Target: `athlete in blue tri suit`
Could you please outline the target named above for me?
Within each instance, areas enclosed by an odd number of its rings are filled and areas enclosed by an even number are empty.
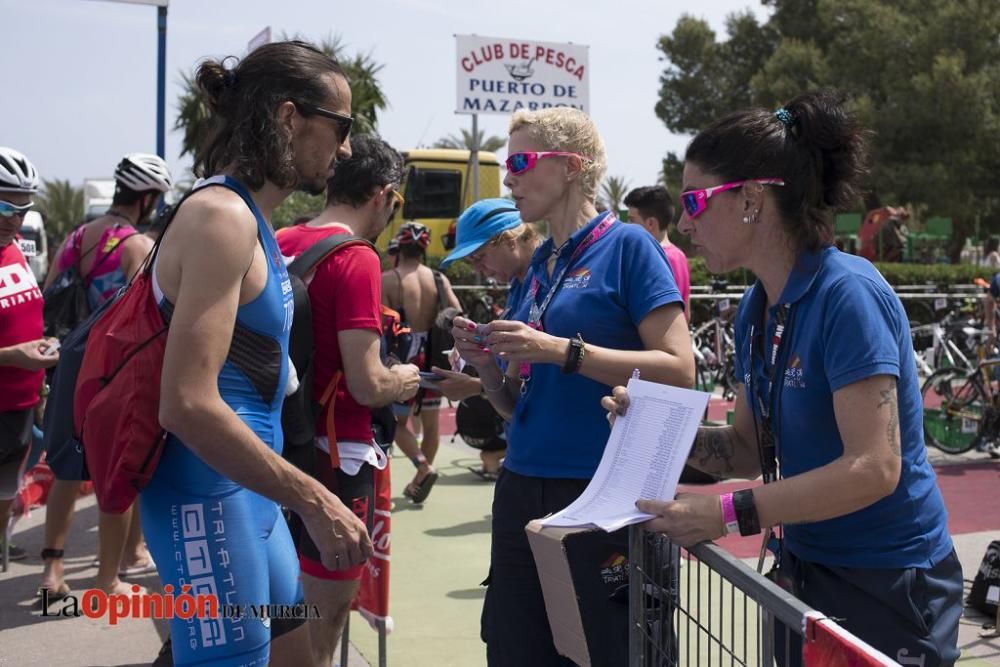
[[[169,435],[160,464],[141,496],[143,525],[164,586],[191,586],[190,594],[215,594],[222,606],[297,605],[302,599],[296,554],[279,506],[285,506],[300,515],[327,569],[345,569],[362,563],[373,551],[363,522],[322,484],[282,459],[281,404],[289,384],[288,343],[293,311],[290,282],[269,221],[275,208],[295,189],[321,193],[335,159],[349,157],[350,91],[340,65],[318,50],[301,42],[280,42],[259,47],[231,70],[212,60],[201,64],[196,78],[217,116],[214,132],[198,157],[196,173],[213,176],[181,203],[161,237],[153,262],[154,290],[169,324],[161,378],[160,422]],[[172,661],[178,665],[313,665],[308,625],[300,612],[298,618],[225,617],[171,620]]]
[[[142,514],[149,547],[158,565],[162,585],[172,584],[176,595],[188,584],[192,595],[215,595],[221,604],[254,605],[265,603],[293,605],[303,601],[296,554],[286,522],[277,503],[247,489],[216,471],[171,433],[151,483],[141,494]],[[217,382],[221,398],[262,441],[282,453],[281,406],[288,377],[288,345],[293,303],[289,279],[271,229],[247,191],[235,180],[226,176],[209,178],[198,187],[224,186],[239,194],[253,213],[267,265],[267,279],[261,295],[237,309],[232,341]],[[190,649],[199,662],[217,653],[230,653],[229,645],[257,649],[267,644],[271,630],[260,619],[248,618],[228,620],[172,619],[171,635],[190,637],[172,648],[176,660]],[[167,319],[174,308],[158,287],[154,261],[153,290]],[[287,620],[274,619],[274,629]]]

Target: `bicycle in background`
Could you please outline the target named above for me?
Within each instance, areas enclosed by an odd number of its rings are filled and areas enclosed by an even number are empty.
[[[713,316],[702,324],[691,329],[692,348],[696,365],[696,388],[705,391],[712,391],[717,386],[722,387],[722,398],[727,401],[735,400],[737,384],[735,373],[734,348],[734,319],[737,308],[731,303],[729,298],[722,297],[716,300],[711,310]],[[713,279],[711,283],[711,290],[714,295],[724,293],[728,286],[728,281]]]
[[[992,458],[1000,458],[1000,388],[995,378],[1000,367],[1000,358],[981,359],[972,370],[956,367],[938,369],[926,380],[921,391],[924,417],[923,424],[926,444],[949,454],[961,454],[975,448],[979,451],[989,453]]]

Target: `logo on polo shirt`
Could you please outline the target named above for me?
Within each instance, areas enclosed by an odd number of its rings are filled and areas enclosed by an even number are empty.
[[[568,274],[564,282],[563,287],[566,289],[579,289],[586,288],[588,285],[591,277],[591,273],[589,269],[584,267],[572,271]]]
[[[791,362],[785,371],[784,380],[784,387],[796,389],[804,389],[806,386],[804,378],[804,371],[801,365],[801,361],[799,355],[793,355]]]

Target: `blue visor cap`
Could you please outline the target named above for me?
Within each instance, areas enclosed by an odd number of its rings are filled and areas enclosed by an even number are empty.
[[[474,252],[502,232],[519,226],[521,222],[519,211],[511,200],[500,198],[493,198],[477,202],[464,211],[457,221],[456,230],[456,247],[441,263],[442,269],[454,261],[465,257]]]

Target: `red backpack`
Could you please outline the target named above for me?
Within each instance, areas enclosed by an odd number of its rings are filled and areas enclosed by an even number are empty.
[[[122,513],[130,507],[139,493],[149,482],[162,454],[167,434],[159,424],[160,382],[168,328],[154,297],[150,261],[109,309],[92,325],[77,380],[74,401],[74,429],[83,444],[87,469],[94,484],[99,508],[108,513]]]
[[[86,470],[94,484],[98,504],[101,510],[110,513],[123,513],[132,505],[140,491],[149,483],[162,455],[167,435],[159,422],[161,378],[168,326],[156,300],[152,286],[152,268],[161,243],[159,239],[142,267],[129,285],[117,294],[103,313],[85,323],[86,347],[76,376],[73,403],[74,435],[83,445]],[[209,185],[226,185],[222,177],[213,177],[186,194],[170,212],[160,236],[161,241],[180,206],[191,194]]]

